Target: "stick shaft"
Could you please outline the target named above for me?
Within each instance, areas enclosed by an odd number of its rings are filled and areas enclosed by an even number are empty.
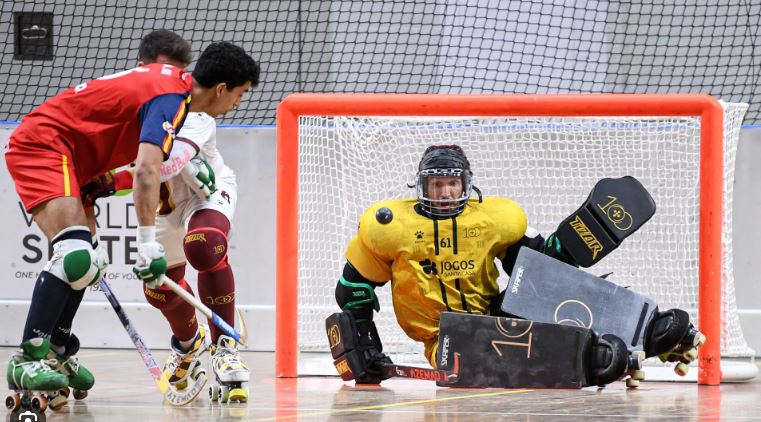
[[[104,293],[112,306],[122,324],[126,330],[149,371],[153,377],[156,384],[161,392],[164,393],[167,391],[169,384],[167,379],[155,361],[149,349],[145,344],[131,322],[105,279],[100,279],[100,288]]]
[[[180,296],[184,300],[196,308],[208,318],[212,320],[214,324],[237,342],[245,345],[245,342],[240,334],[229,324],[220,317],[193,295],[188,292],[172,280],[167,277],[164,277],[164,285],[168,286],[171,290]]]
[[[392,364],[382,364],[382,370],[383,374],[390,377],[401,377],[441,382],[446,383],[453,383],[457,381],[459,377],[459,354],[456,353],[454,367],[452,370],[446,370],[427,368],[423,368],[400,365]]]

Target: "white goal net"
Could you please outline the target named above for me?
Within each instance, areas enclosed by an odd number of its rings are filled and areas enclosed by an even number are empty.
[[[326,316],[338,310],[333,291],[345,261],[343,254],[349,240],[356,232],[358,220],[365,208],[380,200],[415,197],[415,192],[406,185],[413,182],[418,162],[427,145],[456,143],[464,149],[472,165],[474,184],[487,196],[504,196],[515,200],[524,210],[531,226],[546,236],[583,202],[599,178],[634,175],[652,195],[658,207],[654,217],[610,255],[587,271],[598,275],[613,272],[608,279],[654,298],[662,309],[676,307],[686,310],[697,321],[698,284],[700,117],[424,117],[404,116],[382,117],[329,117],[301,116],[299,121],[298,274],[298,338],[300,374],[312,372],[308,359],[317,356],[333,374],[324,325]],[[741,332],[736,305],[732,263],[732,201],[736,145],[747,104],[724,104],[724,190],[721,354],[728,357],[753,356]],[[422,345],[410,341],[397,325],[391,301],[389,285],[377,290],[382,310],[374,315],[385,350],[395,362],[425,364]],[[499,283],[503,288],[508,277],[502,276]]]

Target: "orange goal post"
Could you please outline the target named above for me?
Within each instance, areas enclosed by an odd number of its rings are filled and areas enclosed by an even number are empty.
[[[652,194],[657,206],[656,216],[603,261],[587,270],[595,274],[613,273],[609,279],[655,299],[663,310],[676,306],[688,311],[709,340],[699,351],[697,382],[717,385],[722,379],[722,356],[750,358],[755,354],[747,345],[739,325],[732,274],[731,227],[732,182],[737,138],[747,104],[724,104],[707,95],[671,94],[444,95],[440,94],[293,94],[284,99],[277,108],[276,377],[292,377],[313,372],[311,362],[333,369],[323,322],[328,315],[339,310],[332,294],[345,260],[343,253],[364,209],[380,200],[415,196],[405,185],[413,180],[420,155],[427,145],[453,143],[462,145],[472,164],[475,184],[488,196],[507,196],[523,207],[530,225],[546,235],[584,201],[597,179],[635,175]],[[377,289],[382,308],[375,318],[384,347],[394,361],[424,364],[420,346],[406,338],[396,325],[388,286]]]

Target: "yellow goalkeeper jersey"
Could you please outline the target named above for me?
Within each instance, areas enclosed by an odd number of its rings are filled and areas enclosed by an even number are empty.
[[[376,282],[391,282],[394,309],[398,323],[411,339],[425,343],[425,356],[435,367],[440,312],[447,311],[488,314],[491,300],[499,293],[498,274],[495,258],[502,258],[507,248],[523,238],[528,222],[523,211],[514,201],[499,197],[484,197],[482,203],[473,198],[459,216],[435,219],[420,215],[415,209],[416,199],[382,201],[369,207],[361,217],[358,234],[350,240],[345,257],[363,277]],[[384,224],[375,217],[380,208],[388,208],[393,214],[392,220]]]

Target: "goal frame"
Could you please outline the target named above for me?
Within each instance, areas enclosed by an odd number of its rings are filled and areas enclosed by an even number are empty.
[[[277,107],[277,135],[276,300],[275,373],[276,377],[296,377],[298,360],[298,241],[299,117],[304,116],[487,116],[522,117],[563,116],[571,117],[638,116],[648,117],[669,116],[700,116],[700,176],[698,270],[698,313],[701,331],[707,335],[707,342],[699,349],[698,366],[698,384],[717,385],[721,382],[721,271],[722,247],[721,238],[723,203],[723,108],[717,100],[706,94],[385,94],[290,94]]]

